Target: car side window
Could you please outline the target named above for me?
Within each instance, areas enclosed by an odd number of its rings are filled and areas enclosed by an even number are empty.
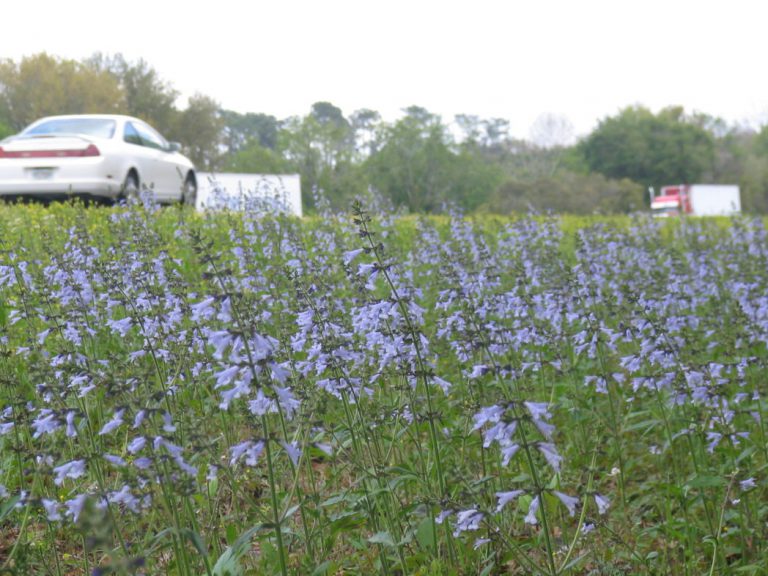
[[[125,125],[123,138],[125,142],[136,145],[143,145],[142,140],[138,132],[132,123],[128,122]]]
[[[167,150],[168,145],[164,138],[147,125],[136,123],[135,128],[139,135],[144,146],[160,150]]]

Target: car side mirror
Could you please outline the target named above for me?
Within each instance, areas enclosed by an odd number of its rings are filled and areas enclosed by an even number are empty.
[[[178,152],[180,151],[182,147],[180,143],[178,142],[169,142],[168,149],[169,152]]]

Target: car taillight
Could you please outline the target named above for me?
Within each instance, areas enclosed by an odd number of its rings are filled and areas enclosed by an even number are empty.
[[[95,145],[91,144],[84,149],[70,150],[37,150],[15,151],[9,151],[3,150],[0,146],[0,158],[46,158],[69,157],[93,157],[101,155],[99,150]]]

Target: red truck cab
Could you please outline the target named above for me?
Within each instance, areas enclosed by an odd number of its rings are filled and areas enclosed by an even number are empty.
[[[654,197],[651,202],[651,209],[654,216],[664,217],[677,216],[692,213],[691,201],[689,191],[689,185],[673,185],[662,187],[659,195]]]

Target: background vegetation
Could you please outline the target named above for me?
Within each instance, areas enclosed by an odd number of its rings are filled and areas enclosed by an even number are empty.
[[[760,129],[730,125],[720,119],[674,106],[655,113],[643,107],[630,107],[602,120],[593,132],[576,142],[566,119],[544,115],[532,129],[530,141],[511,137],[508,120],[459,114],[449,121],[418,106],[408,107],[400,119],[387,123],[375,110],[363,109],[346,114],[330,102],[315,102],[306,115],[280,119],[268,113],[241,113],[224,109],[203,93],[190,97],[184,109],[178,106],[179,93],[145,61],[129,62],[119,55],[110,58],[99,54],[82,61],[65,60],[43,53],[15,61],[0,61],[0,137],[11,134],[43,115],[63,113],[108,112],[134,114],[152,123],[170,139],[184,143],[186,152],[202,170],[301,174],[305,205],[314,208],[313,190],[321,188],[335,207],[348,207],[351,199],[371,187],[409,211],[439,212],[454,204],[465,210],[506,213],[512,210],[553,210],[580,214],[626,212],[643,208],[648,203],[647,187],[686,182],[728,183],[741,185],[744,210],[755,213],[768,213],[768,126]]]

